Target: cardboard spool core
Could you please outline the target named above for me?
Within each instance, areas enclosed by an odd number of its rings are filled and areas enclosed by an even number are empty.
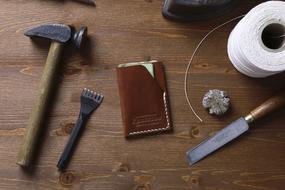
[[[285,43],[285,27],[282,25],[278,23],[275,23],[267,25],[262,32],[261,37],[263,44],[268,48],[273,50],[277,50],[283,48]]]

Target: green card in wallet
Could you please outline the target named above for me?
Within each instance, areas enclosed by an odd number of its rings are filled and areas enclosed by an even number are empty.
[[[119,88],[120,99],[123,122],[124,125],[125,137],[162,132],[172,130],[172,126],[169,102],[167,91],[167,87],[163,64],[156,61],[145,61],[147,62],[142,62],[122,64],[117,67],[117,76]]]

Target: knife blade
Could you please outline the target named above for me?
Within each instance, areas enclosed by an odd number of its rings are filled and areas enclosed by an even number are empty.
[[[191,165],[195,164],[197,162],[205,157],[214,151],[218,149],[227,143],[231,141],[239,136],[245,132],[248,131],[249,127],[248,124],[244,118],[240,118],[212,136],[205,140],[195,147],[187,152],[187,157],[190,164]]]
[[[186,154],[189,164],[192,165],[196,163],[210,154],[223,146],[244,133],[249,130],[249,124],[284,106],[285,106],[285,90],[279,94],[269,99],[252,111],[245,117],[237,120],[218,132],[213,136],[208,138],[190,150],[186,152]]]

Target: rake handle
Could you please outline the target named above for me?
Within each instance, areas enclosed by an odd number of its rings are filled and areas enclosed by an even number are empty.
[[[17,159],[16,163],[22,166],[29,166],[32,160],[34,155],[35,149],[40,132],[41,125],[43,125],[43,121],[46,115],[49,99],[51,93],[53,81],[57,70],[58,62],[59,62],[63,47],[63,44],[54,41],[51,44],[48,55],[39,86],[38,94],[37,94],[32,110],[28,123],[26,127],[26,132],[24,136],[24,140],[22,144],[18,153]]]
[[[70,137],[67,144],[66,145],[63,152],[62,153],[58,162],[57,166],[59,170],[59,171],[63,171],[66,167],[68,163],[70,158],[71,158],[73,151],[78,141],[79,137],[81,133],[81,129],[83,128],[85,123],[83,119],[80,117],[79,117],[73,129]]]

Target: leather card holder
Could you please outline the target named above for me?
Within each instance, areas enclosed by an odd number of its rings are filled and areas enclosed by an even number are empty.
[[[128,137],[146,134],[158,133],[172,130],[172,125],[169,100],[167,91],[167,87],[164,70],[163,64],[159,62],[145,62],[148,63],[152,63],[153,65],[154,76],[151,75],[147,68],[141,65],[137,65],[128,67],[117,67],[117,78],[119,90],[122,118],[124,127],[124,131],[125,137]]]

